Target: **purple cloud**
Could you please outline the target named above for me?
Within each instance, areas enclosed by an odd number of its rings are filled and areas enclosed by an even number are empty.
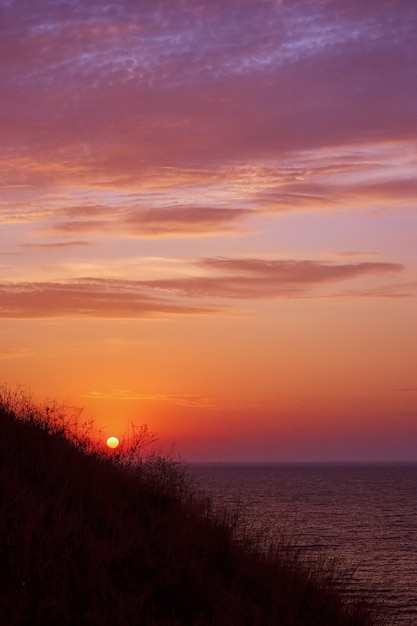
[[[1,128],[6,156],[19,158],[21,180],[31,180],[34,165],[29,160],[60,163],[69,179],[99,173],[103,176],[134,175],[148,167],[223,164],[248,158],[283,155],[289,151],[311,149],[326,146],[414,138],[415,132],[417,45],[415,36],[417,13],[415,2],[345,2],[340,0],[323,3],[226,0],[201,4],[188,0],[180,5],[162,0],[150,3],[122,0],[116,5],[94,0],[87,4],[77,0],[63,4],[42,0],[35,3],[13,2],[4,9],[0,28],[3,120]],[[38,176],[48,181],[48,168],[38,168]]]

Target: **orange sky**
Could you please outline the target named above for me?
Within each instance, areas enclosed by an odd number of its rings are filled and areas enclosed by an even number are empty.
[[[62,5],[50,0],[31,2],[10,0],[0,7],[0,80],[0,383],[22,386],[38,399],[52,398],[80,408],[108,434],[122,436],[129,422],[148,424],[163,446],[172,445],[187,460],[417,460],[417,230],[416,226],[417,8],[414,2],[259,0],[117,2],[71,0]]]

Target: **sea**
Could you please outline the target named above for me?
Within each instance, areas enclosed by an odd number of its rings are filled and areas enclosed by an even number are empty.
[[[292,464],[270,463],[191,463],[188,468],[189,472],[203,489],[209,493],[213,501],[235,510],[239,508],[243,517],[255,531],[266,537],[289,537],[310,557],[318,562],[324,558],[337,563],[336,567],[347,576],[345,583],[346,593],[383,604],[383,613],[388,624],[398,626],[417,626],[417,464]]]

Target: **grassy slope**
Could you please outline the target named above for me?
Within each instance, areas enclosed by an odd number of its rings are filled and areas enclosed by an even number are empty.
[[[99,455],[92,456],[68,442],[62,431],[52,435],[41,423],[18,420],[0,401],[0,623],[10,626],[86,625],[139,626],[163,625],[272,626],[366,626],[372,623],[359,607],[346,607],[331,588],[283,555],[260,556],[248,541],[239,544],[233,537],[233,528],[227,516],[215,517],[202,499],[189,497],[185,483],[172,467],[167,480],[158,480],[158,467],[150,479],[143,471],[123,468]]]

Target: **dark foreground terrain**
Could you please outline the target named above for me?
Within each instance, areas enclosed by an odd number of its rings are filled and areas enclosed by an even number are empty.
[[[239,522],[235,512],[215,511],[209,500],[195,490],[184,472],[171,460],[156,456],[133,458],[140,445],[113,455],[90,444],[56,408],[35,408],[23,395],[0,392],[0,624],[6,626],[106,626],[349,626],[370,626],[377,623],[365,605],[349,603],[337,590],[336,582],[324,565],[314,567],[282,540],[265,551]]]

